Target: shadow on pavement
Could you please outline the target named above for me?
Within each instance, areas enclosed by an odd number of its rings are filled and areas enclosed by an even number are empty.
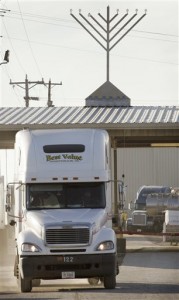
[[[132,253],[127,253],[123,261],[122,266],[132,266],[148,268],[172,269],[179,269],[179,252],[172,252],[168,255],[166,260],[166,253],[164,252],[152,253],[142,252],[144,253],[138,252]]]

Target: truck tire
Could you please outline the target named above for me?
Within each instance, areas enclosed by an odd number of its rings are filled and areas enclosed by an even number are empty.
[[[112,275],[106,276],[104,278],[104,287],[107,289],[115,289],[116,285],[116,275],[114,274],[110,274]]]
[[[33,279],[32,282],[32,287],[39,287],[41,283],[41,280],[39,279]]]
[[[88,278],[88,280],[89,284],[94,286],[98,285],[100,279],[98,278],[100,277],[94,277],[92,278]]]
[[[20,274],[19,275],[18,281],[20,292],[24,293],[25,292],[31,292],[32,288],[32,281],[33,280],[29,279],[22,278]]]

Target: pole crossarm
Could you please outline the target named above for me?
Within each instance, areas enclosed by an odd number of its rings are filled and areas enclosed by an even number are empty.
[[[33,86],[28,86],[28,88],[29,90],[38,84],[44,84],[44,80],[42,78],[42,81],[38,81],[34,82],[28,81],[28,84],[33,84]],[[10,84],[19,86],[20,87],[24,89],[25,89],[27,88],[20,85],[21,84],[25,84],[25,82],[12,82],[10,79]]]
[[[52,87],[52,88],[57,85],[62,85],[62,82],[58,83],[51,83]],[[45,86],[49,85],[47,84],[49,83],[44,83]]]
[[[16,85],[21,88],[25,90],[25,94],[24,99],[25,99],[26,107],[29,107],[29,100],[39,100],[39,98],[37,97],[30,97],[29,94],[29,90],[35,86],[39,84],[42,84],[47,87],[48,85],[48,100],[47,105],[50,106],[54,106],[52,105],[51,96],[51,88],[52,88],[57,85],[62,85],[62,82],[58,83],[51,83],[51,81],[50,79],[48,83],[45,83],[43,77],[41,81],[29,81],[26,74],[26,76],[25,81],[21,82],[12,82],[10,79],[10,84],[15,85]]]
[[[39,100],[39,98],[37,97],[30,97],[29,94],[29,90],[38,84],[43,84],[44,86],[44,82],[43,78],[42,81],[29,81],[27,77],[27,74],[24,82],[12,82],[10,79],[10,84],[19,86],[19,87],[24,89],[25,91],[25,96],[24,96],[26,107],[29,107],[29,100]],[[28,86],[31,84],[33,84],[32,86]],[[23,85],[25,86],[22,86]]]
[[[62,85],[62,82],[58,83],[52,83],[50,78],[48,83],[43,82],[45,83],[44,84],[48,89],[48,95],[47,106],[49,107],[53,107],[54,105],[53,106],[53,101],[51,99],[51,90],[54,86],[58,85]]]
[[[98,13],[98,16],[105,22],[105,26],[104,26],[95,18],[89,13],[88,16],[89,17],[95,22],[98,27],[104,31],[104,35],[89,21],[87,19],[81,12],[81,10],[79,10],[79,14],[82,19],[87,23],[90,28],[91,26],[91,30],[87,27],[73,14],[71,9],[70,12],[71,16],[81,25],[106,52],[107,64],[107,81],[109,81],[109,54],[112,49],[134,28],[146,15],[146,9],[144,14],[128,29],[126,31],[124,34],[122,34],[118,40],[116,40],[119,33],[123,31],[126,27],[137,15],[138,10],[136,8],[136,12],[118,29],[117,28],[118,25],[128,16],[129,12],[128,8],[125,14],[114,24],[113,22],[119,15],[119,9],[111,18],[110,15],[110,8],[111,7],[107,6],[107,14],[106,19],[102,14]],[[114,29],[117,29],[117,30],[112,36],[112,33]],[[102,44],[101,38],[104,42]],[[112,27],[112,22],[114,25]],[[105,46],[104,43],[105,43],[107,44]],[[93,32],[90,31],[92,30]]]

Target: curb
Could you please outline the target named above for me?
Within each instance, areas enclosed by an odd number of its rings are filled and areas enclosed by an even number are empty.
[[[134,248],[126,249],[126,253],[142,252],[179,252],[179,248],[178,246],[174,247],[166,246],[156,246],[154,247],[150,247]]]

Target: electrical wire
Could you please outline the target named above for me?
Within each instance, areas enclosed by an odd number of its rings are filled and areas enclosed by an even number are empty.
[[[169,34],[158,32],[145,31],[141,30],[134,30],[132,31],[145,33],[157,35],[167,36],[176,37],[178,38],[179,36],[177,36],[179,35]]]
[[[24,20],[32,22],[35,22],[48,25],[58,26],[63,27],[76,29],[80,29],[80,28],[75,26],[71,26],[59,24],[54,23],[50,22],[44,22],[37,20],[29,19],[25,19],[24,17]],[[145,31],[139,30],[133,30],[130,32],[137,32],[149,34],[154,35],[159,35],[163,36],[172,37],[178,38],[179,36],[174,34],[170,34],[158,32]],[[142,37],[140,38],[151,39],[164,41],[173,42],[178,42],[176,41],[167,40],[163,39],[159,39],[148,37]],[[68,22],[69,20],[60,19],[56,18],[53,18],[47,17],[48,20],[52,19],[53,21],[55,20],[61,22],[61,21],[64,22],[64,21]],[[9,16],[6,17],[11,18],[18,19],[20,18]]]
[[[39,18],[44,19],[51,20],[55,21],[53,20],[69,23],[76,23],[72,20],[69,20],[55,17],[51,17],[43,15],[29,13],[23,12],[24,15],[27,16],[35,18]],[[19,15],[19,12],[17,11],[12,11],[11,10],[12,14],[16,14]]]
[[[53,47],[57,47],[66,49],[73,50],[81,52],[86,52],[94,54],[98,54],[101,55],[101,52],[93,51],[88,49],[83,49],[72,47],[71,47],[60,45],[53,44],[41,42],[31,40],[31,43],[33,43],[41,45]],[[175,65],[178,65],[178,63],[174,63],[165,61],[154,60],[150,59],[136,57],[114,54],[110,54],[113,56],[118,56],[126,58],[138,60],[147,61],[155,63]],[[19,40],[24,42],[27,41],[22,39],[16,38],[12,38],[11,36],[11,39]]]
[[[76,26],[71,26],[59,24],[50,22],[46,22],[37,20],[24,18],[24,20],[32,22],[33,22],[49,25],[58,26],[63,27],[76,29],[79,30],[77,29],[82,29]],[[20,20],[21,19],[17,17],[7,16],[8,18]]]
[[[73,23],[75,22],[63,19],[50,17],[47,16],[37,15],[29,13],[25,13],[20,10],[20,13],[15,13],[13,14],[20,15],[21,17],[21,20],[26,20],[32,22],[36,22],[49,25],[65,27],[69,28],[80,29],[79,27],[65,25],[63,24],[58,24],[50,22],[46,22],[38,20],[34,20],[22,18],[22,14],[23,16],[32,17],[33,17],[44,20],[51,20],[59,22]],[[36,43],[48,46],[57,47],[61,47],[73,50],[85,52],[89,52],[94,53],[94,51],[86,50],[82,50],[77,48],[71,47],[65,47],[61,45],[56,45],[45,43],[33,41],[30,41],[30,40],[27,34],[26,27],[25,29],[27,38],[30,46],[31,46],[30,43]],[[178,37],[178,36],[173,34],[169,34],[158,32],[154,32],[137,30],[133,30],[130,32],[139,32],[152,35],[158,35],[170,37]],[[155,63],[169,64],[176,65],[175,63],[166,62],[162,61],[146,59],[133,57],[126,56],[122,56],[123,57],[131,59],[134,59],[147,61]],[[169,42],[176,43],[176,41],[167,40],[163,39],[159,39],[150,37],[146,37],[136,36],[139,38],[152,39],[160,41],[165,41]],[[20,19],[20,18],[10,16],[6,16],[6,18]],[[14,39],[19,40],[25,41],[25,40],[13,38],[10,39]],[[114,55],[116,56],[120,56],[122,55]],[[23,21],[24,26],[25,28],[25,24]],[[8,38],[8,33],[7,36]]]
[[[23,12],[23,14],[24,16],[41,19],[50,20],[61,22],[70,23],[74,24],[76,23],[72,20],[62,18],[46,16],[47,15],[35,14],[27,12]],[[141,30],[137,30],[133,29],[132,31],[134,32],[138,32],[150,34],[155,35],[159,35],[171,37],[176,37],[178,38],[179,36],[175,34],[171,34],[158,32],[148,31]],[[63,26],[64,25],[52,23],[42,22],[38,20],[34,20],[26,19],[24,17],[24,20],[32,21],[46,24],[59,26]],[[12,15],[22,15],[22,12],[21,12],[13,10],[10,11]],[[75,29],[79,29],[79,27],[65,26],[66,27],[74,28]],[[5,2],[4,5],[5,7]]]
[[[17,54],[14,47],[10,37],[8,33],[7,28],[3,19],[3,25],[5,29],[6,33],[8,39],[10,44],[11,44],[11,47],[15,55],[19,65],[25,75],[26,73],[26,72]]]
[[[36,67],[38,71],[41,76],[42,77],[43,77],[38,64],[33,51],[28,35],[26,28],[25,23],[23,19],[23,17],[20,5],[18,0],[17,1],[21,17],[21,18],[23,25],[24,29],[27,39],[31,53],[35,63]]]
[[[13,91],[17,100],[20,105],[21,107],[22,105],[22,103],[20,99],[21,97],[13,87]],[[6,65],[4,65],[5,70],[6,74],[7,78],[8,76],[9,82],[12,77],[10,75]]]
[[[149,37],[139,36],[128,34],[128,38],[130,36],[131,37],[138,38],[142,39],[140,38],[144,39],[153,40],[166,42],[173,43],[178,43],[178,41],[164,39],[156,38]]]

